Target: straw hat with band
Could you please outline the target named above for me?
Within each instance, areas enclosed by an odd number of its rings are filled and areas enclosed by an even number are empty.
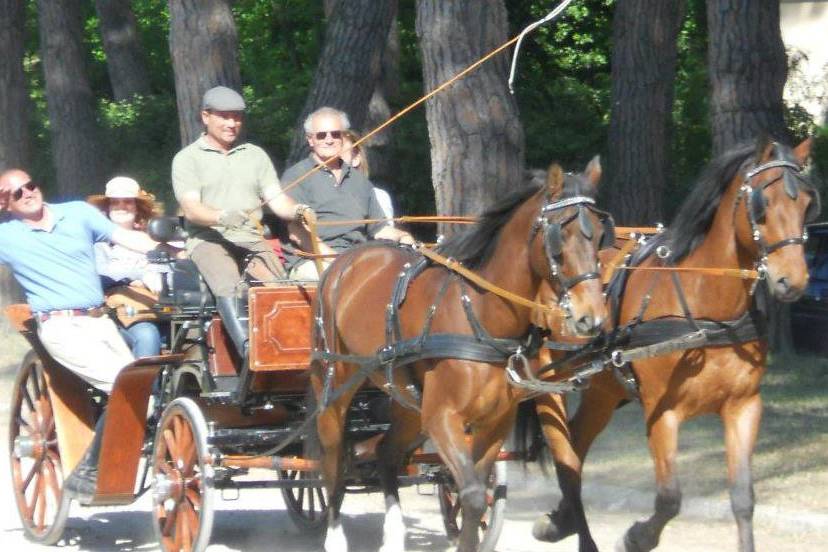
[[[104,194],[98,194],[89,196],[87,200],[90,204],[94,205],[106,213],[109,208],[109,199],[121,198],[135,199],[137,212],[136,217],[136,222],[144,222],[156,216],[159,216],[163,211],[155,200],[154,195],[145,191],[140,189],[138,182],[131,178],[122,176],[117,176],[110,180],[106,185]]]

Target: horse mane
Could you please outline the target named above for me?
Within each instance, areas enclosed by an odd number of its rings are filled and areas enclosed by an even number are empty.
[[[490,258],[497,246],[501,229],[511,218],[515,210],[526,201],[543,189],[546,185],[546,178],[539,176],[543,171],[531,171],[522,187],[506,196],[486,210],[476,223],[455,233],[440,244],[436,249],[440,254],[454,259],[464,264],[465,268],[474,269],[482,268]],[[564,185],[559,199],[581,195],[594,197],[594,189],[580,176],[567,173],[564,177]]]
[[[672,223],[664,232],[651,241],[655,245],[666,244],[671,251],[670,260],[674,263],[679,262],[699,246],[709,231],[724,194],[737,172],[750,157],[756,154],[757,148],[755,144],[737,146],[713,160],[703,172],[687,198],[682,204]],[[780,148],[776,147],[778,153]]]

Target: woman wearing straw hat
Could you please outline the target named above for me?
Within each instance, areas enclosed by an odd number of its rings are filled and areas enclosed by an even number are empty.
[[[161,291],[161,274],[150,265],[145,254],[133,251],[113,243],[100,242],[94,245],[97,269],[107,296],[107,305],[115,308],[124,327],[121,332],[136,358],[160,354],[161,337],[158,326],[144,317],[123,316],[123,311],[146,310],[157,300],[156,294]],[[100,209],[117,225],[128,230],[145,231],[148,220],[161,214],[161,210],[152,195],[140,189],[139,183],[130,177],[118,176],[107,182],[104,194],[89,196],[86,200]]]

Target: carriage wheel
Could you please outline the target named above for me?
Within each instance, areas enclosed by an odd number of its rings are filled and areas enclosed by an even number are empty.
[[[205,419],[195,402],[187,398],[178,398],[171,402],[165,409],[157,428],[153,453],[153,526],[163,552],[201,552],[206,548],[211,535],[214,515],[213,468],[207,442],[208,431]]]
[[[321,532],[326,526],[328,509],[329,505],[327,492],[324,487],[309,487],[293,486],[291,487],[283,487],[281,491],[291,519],[295,526],[303,532]],[[321,482],[321,474],[315,472],[283,471],[281,472],[281,479],[298,483],[309,482]]]
[[[30,351],[24,358],[14,385],[9,433],[10,466],[17,507],[26,537],[30,540],[41,544],[52,545],[59,541],[62,535],[71,503],[70,498],[63,493],[63,472],[51,400],[41,361],[35,351]]]
[[[479,552],[493,552],[502,529],[505,515],[506,498],[507,464],[501,461],[494,464],[487,486],[487,500],[488,508],[480,522],[480,543]],[[447,535],[452,542],[459,537],[462,527],[461,504],[459,500],[456,486],[449,478],[449,482],[438,484],[438,497]]]

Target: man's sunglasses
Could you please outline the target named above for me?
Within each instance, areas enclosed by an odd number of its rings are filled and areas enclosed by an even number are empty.
[[[314,133],[317,140],[321,140],[325,139],[328,134],[331,138],[337,140],[342,138],[343,131],[337,130],[332,131],[322,131]]]
[[[19,188],[13,192],[12,197],[14,201],[19,201],[22,197],[24,188],[29,191],[33,192],[37,190],[39,186],[36,182],[30,181]]]

